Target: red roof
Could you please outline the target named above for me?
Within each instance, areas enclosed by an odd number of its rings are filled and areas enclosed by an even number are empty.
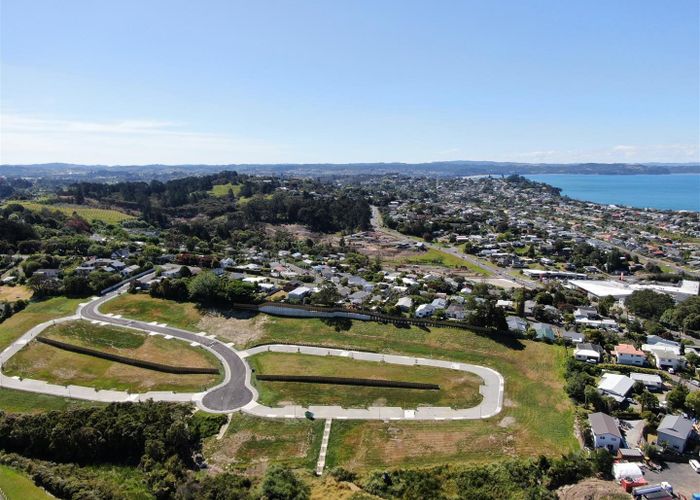
[[[632,345],[628,344],[620,344],[615,347],[615,353],[618,354],[636,355],[641,356],[645,356],[644,352],[636,348]]]

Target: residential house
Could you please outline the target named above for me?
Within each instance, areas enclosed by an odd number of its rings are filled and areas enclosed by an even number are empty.
[[[573,344],[579,344],[585,341],[585,336],[581,333],[574,331],[565,331],[561,333],[561,336],[564,340]]]
[[[304,298],[311,294],[312,290],[309,288],[304,286],[300,286],[287,293],[287,298],[289,302],[293,303],[297,303],[302,302]]]
[[[353,305],[360,305],[371,296],[370,292],[362,290],[363,291],[357,291],[349,295],[348,298]]]
[[[421,304],[416,308],[415,313],[415,317],[419,318],[423,318],[430,317],[434,313],[435,309],[431,304]]]
[[[453,303],[448,306],[445,312],[447,318],[458,320],[464,320],[466,316],[466,310],[464,305],[462,304]]]
[[[432,301],[431,305],[436,309],[446,309],[447,307],[447,300],[443,298],[436,298]]]
[[[645,365],[646,361],[646,356],[644,352],[629,344],[619,344],[614,348],[613,354],[616,358],[618,364],[641,366]]]
[[[593,436],[594,448],[605,448],[611,452],[615,452],[621,447],[622,441],[622,436],[616,419],[604,413],[598,412],[589,414],[588,418],[591,430]]]
[[[674,415],[666,415],[660,423],[657,429],[657,444],[670,448],[680,453],[684,451],[688,440],[693,430],[693,424],[691,420],[682,416]]]
[[[670,369],[677,370],[683,368],[685,365],[685,359],[680,354],[680,347],[661,343],[651,345],[647,344],[642,345],[642,350],[651,354],[654,358],[656,367],[660,369]]]
[[[137,265],[133,265],[123,268],[120,272],[120,274],[125,277],[127,277],[139,270],[141,268]]]
[[[44,278],[56,278],[60,275],[60,271],[61,270],[57,269],[42,268],[37,270],[33,273],[33,276],[36,276]]]
[[[644,384],[645,388],[651,391],[659,391],[663,389],[663,381],[659,375],[652,374],[636,373],[632,372],[629,376],[635,382],[639,382]]]
[[[402,311],[406,312],[410,310],[411,309],[413,305],[413,301],[411,297],[402,297],[396,302],[395,306]]]
[[[592,363],[599,363],[605,351],[600,345],[589,343],[581,343],[576,346],[574,353],[574,358],[577,360]]]
[[[532,325],[532,326],[535,331],[536,337],[537,339],[555,341],[555,336],[554,331],[551,325],[544,323],[536,323]]]
[[[508,316],[506,319],[508,325],[508,329],[513,332],[520,333],[524,333],[527,329],[528,325],[527,321],[520,317],[516,316]]]
[[[624,375],[609,373],[604,373],[597,387],[601,394],[611,397],[618,402],[624,401],[634,385],[634,381],[630,378]]]

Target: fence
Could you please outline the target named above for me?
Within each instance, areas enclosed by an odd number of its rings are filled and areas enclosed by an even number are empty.
[[[440,386],[436,384],[396,381],[339,377],[317,376],[276,375],[261,375],[256,375],[257,380],[264,381],[272,381],[291,382],[344,385],[357,386],[381,387],[432,390],[439,390]]]
[[[346,318],[394,324],[398,326],[425,326],[465,329],[484,334],[503,334],[512,335],[511,332],[498,330],[493,328],[473,325],[462,321],[445,321],[422,318],[411,318],[389,315],[373,311],[360,309],[356,310],[334,307],[329,307],[301,304],[293,304],[273,302],[266,302],[258,304],[233,304],[233,308],[263,312],[269,314],[283,316],[302,316],[292,311],[303,311],[308,314],[302,314],[309,317],[331,317]]]
[[[89,355],[95,357],[124,364],[166,373],[177,374],[219,374],[219,370],[215,368],[195,367],[187,367],[167,365],[148,361],[134,359],[114,354],[108,353],[66,343],[53,339],[42,337],[37,337],[36,341],[55,347],[72,352]]]

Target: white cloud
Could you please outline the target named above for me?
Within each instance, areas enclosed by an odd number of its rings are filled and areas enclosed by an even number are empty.
[[[544,163],[557,163],[595,162],[606,163],[622,162],[637,163],[662,162],[670,163],[695,162],[700,161],[700,150],[697,144],[653,144],[651,145],[616,145],[605,149],[583,150],[557,150],[537,151],[514,154],[512,160],[517,161]]]
[[[62,162],[97,164],[135,164],[158,163],[180,164],[189,163],[207,163],[211,164],[284,161],[288,153],[285,148],[263,140],[187,130],[183,124],[165,121],[134,119],[106,122],[61,119],[3,113],[0,117],[0,163],[29,163]]]

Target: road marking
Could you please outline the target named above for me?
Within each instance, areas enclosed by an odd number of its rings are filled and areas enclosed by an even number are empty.
[[[325,465],[327,450],[331,429],[332,422],[332,418],[328,418],[325,422],[322,440],[319,456],[315,472],[317,476],[322,476]]]

